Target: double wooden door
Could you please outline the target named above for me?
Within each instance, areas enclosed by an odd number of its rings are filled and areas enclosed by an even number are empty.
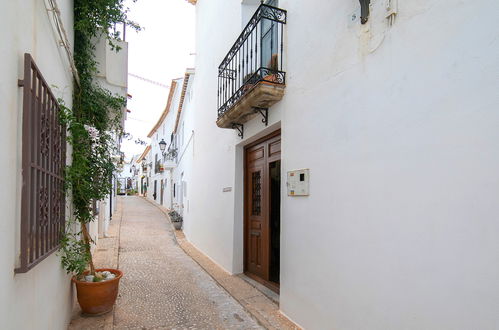
[[[272,203],[272,198],[277,198],[271,191],[271,168],[276,166],[277,163],[280,168],[281,146],[280,130],[260,141],[247,147],[245,151],[245,245],[245,272],[249,275],[255,276],[265,282],[269,282],[270,265],[271,261],[271,216],[272,212],[271,207],[278,207],[276,203]]]

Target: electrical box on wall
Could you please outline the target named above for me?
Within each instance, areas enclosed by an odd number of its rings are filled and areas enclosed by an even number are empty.
[[[287,184],[288,196],[309,196],[309,169],[302,169],[300,170],[295,170],[287,172]]]

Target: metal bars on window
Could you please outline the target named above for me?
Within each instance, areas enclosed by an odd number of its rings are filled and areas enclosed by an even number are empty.
[[[251,206],[252,211],[252,215],[259,216],[261,212],[261,173],[260,171],[256,171],[252,173],[252,208]]]
[[[285,84],[285,72],[283,72],[283,27],[286,23],[287,11],[265,4],[261,4],[256,11],[220,65],[218,76],[218,118],[226,112],[247,92],[255,85],[262,81],[281,85]]]
[[[28,271],[58,248],[61,235],[65,221],[65,201],[63,176],[66,158],[66,128],[59,120],[59,113],[60,109],[57,101],[30,54],[24,54],[24,79],[19,81],[19,86],[23,87],[22,147],[22,190],[21,213],[21,242],[20,265],[16,272],[23,273]]]

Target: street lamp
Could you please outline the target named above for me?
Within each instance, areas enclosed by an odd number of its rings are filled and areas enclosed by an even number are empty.
[[[160,149],[162,153],[163,155],[166,148],[166,143],[163,138],[159,143],[159,144]]]

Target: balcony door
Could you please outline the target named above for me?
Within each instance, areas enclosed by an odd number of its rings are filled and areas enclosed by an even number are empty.
[[[280,153],[280,130],[245,149],[245,233],[245,273],[256,280],[276,291],[279,289],[280,253]]]
[[[278,38],[279,40],[278,31],[278,23],[274,21],[267,19],[262,19],[261,24],[261,46],[262,58],[261,56],[262,65],[260,66],[274,70],[279,70],[278,55],[279,51]],[[276,7],[278,6],[278,0],[270,0],[265,2],[265,4]]]

